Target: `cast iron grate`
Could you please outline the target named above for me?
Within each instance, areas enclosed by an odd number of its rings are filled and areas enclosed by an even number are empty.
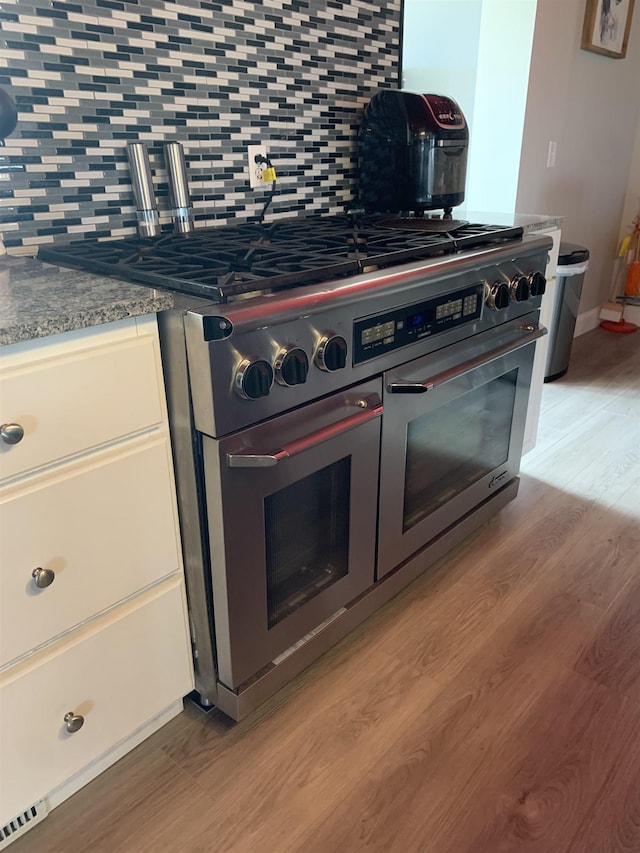
[[[87,239],[62,246],[42,246],[38,255],[43,261],[118,277],[129,281],[204,297],[220,303],[278,290],[336,278],[422,259],[451,254],[495,243],[521,239],[522,228],[466,224],[452,232],[431,233],[390,224],[389,218],[363,217],[344,216],[312,217],[278,221],[264,225],[251,223],[198,230],[189,235],[164,235],[150,239],[134,237],[102,242]]]

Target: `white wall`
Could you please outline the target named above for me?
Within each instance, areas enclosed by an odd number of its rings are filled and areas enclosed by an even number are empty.
[[[586,276],[580,307],[581,313],[595,307],[608,299],[614,261],[618,247],[620,224],[629,184],[633,151],[640,115],[640,8],[636,7],[626,59],[613,59],[580,49],[585,0],[538,0],[517,198],[517,210],[554,213],[564,216],[563,239],[585,245],[591,252],[590,269]],[[549,140],[557,141],[557,159],[555,168],[546,167]]]
[[[516,209],[519,166],[529,75],[529,68],[534,31],[536,0],[483,0],[473,120],[469,159],[466,205],[469,210],[491,210],[513,213]]]
[[[635,217],[640,215],[640,115],[639,117],[629,176],[627,192],[621,221],[619,237],[620,241],[629,233],[632,227]]]
[[[402,68],[404,89],[420,93],[430,92],[451,96],[459,103],[470,127],[474,124],[473,118],[482,10],[482,0],[405,0]]]
[[[640,120],[640,4],[636,8],[625,60],[613,59],[579,49],[586,0],[479,0],[405,0],[404,88],[420,91],[437,90],[458,99],[469,121],[471,133],[466,204],[467,209],[564,215],[563,239],[588,246],[592,263],[586,278],[580,309],[584,312],[608,300],[621,223],[635,216],[640,188],[638,142],[633,150]],[[557,142],[556,167],[547,168],[549,141]]]
[[[529,66],[537,0],[405,0],[403,60],[403,88],[413,91],[442,93],[455,98],[462,108],[470,129],[470,141],[465,204],[466,209],[487,210],[511,213],[515,210],[520,152],[528,83]]]

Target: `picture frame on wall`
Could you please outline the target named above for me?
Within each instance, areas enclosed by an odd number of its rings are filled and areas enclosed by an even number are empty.
[[[623,59],[626,55],[627,47],[635,0],[587,0],[586,5],[581,45],[582,49],[614,58]]]

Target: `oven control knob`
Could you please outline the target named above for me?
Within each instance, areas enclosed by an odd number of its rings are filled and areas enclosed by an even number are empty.
[[[246,360],[241,363],[236,371],[234,383],[236,392],[244,399],[254,400],[268,395],[273,383],[273,369],[270,363],[262,359],[252,361]]]
[[[275,379],[279,384],[290,387],[305,383],[307,379],[309,367],[309,361],[306,352],[298,347],[281,351],[278,355],[275,362]]]
[[[490,284],[488,282],[485,286],[485,302],[488,308],[495,310],[501,310],[507,307],[509,303],[509,289],[506,282],[495,282]]]
[[[526,301],[530,295],[528,279],[523,275],[520,274],[513,277],[509,284],[509,292],[511,300],[517,302]]]
[[[537,271],[532,273],[528,277],[528,281],[530,292],[532,297],[542,296],[546,290],[546,278],[541,272]]]
[[[317,366],[321,369],[327,372],[334,372],[345,367],[347,355],[347,343],[343,336],[337,335],[331,335],[322,338],[315,354],[315,361]]]

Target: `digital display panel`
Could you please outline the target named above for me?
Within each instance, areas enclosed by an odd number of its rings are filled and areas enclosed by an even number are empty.
[[[414,328],[418,326],[424,325],[427,321],[427,314],[423,312],[424,313],[418,313],[407,317],[406,323],[408,328]]]
[[[418,341],[446,331],[463,323],[473,322],[481,316],[484,285],[479,283],[417,303],[397,308],[371,317],[358,319],[354,323],[354,365],[369,360],[389,351],[410,345]]]
[[[478,298],[477,294],[473,294],[464,298],[463,309],[463,313],[465,316],[475,314],[478,304]]]
[[[393,337],[395,329],[395,321],[389,321],[389,322],[378,324],[372,327],[367,328],[363,330],[361,340],[363,345],[364,345],[388,338]]]
[[[436,310],[436,319],[441,319],[459,314],[462,310],[462,302],[461,298],[456,300],[451,300],[439,305]]]

